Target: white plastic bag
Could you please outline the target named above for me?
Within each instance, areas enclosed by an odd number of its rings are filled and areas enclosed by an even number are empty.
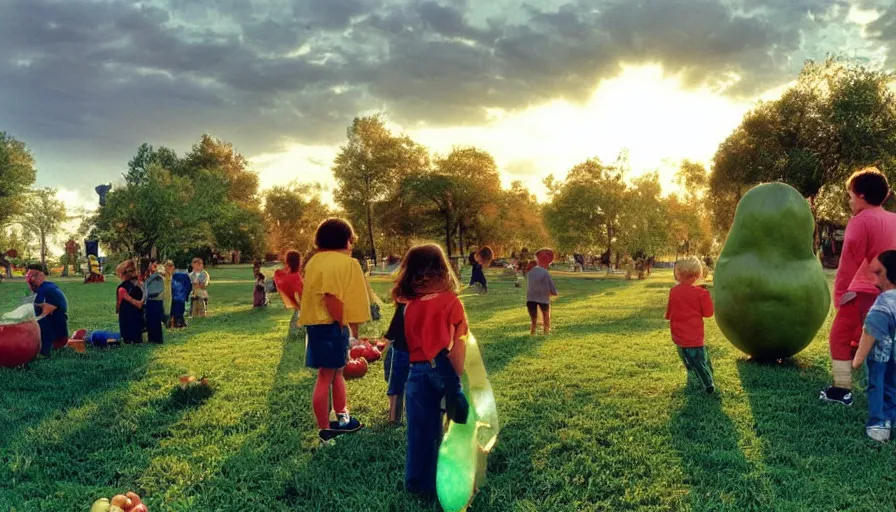
[[[11,311],[0,316],[0,325],[8,325],[24,323],[31,321],[37,321],[34,311],[33,303],[28,303],[22,305]]]

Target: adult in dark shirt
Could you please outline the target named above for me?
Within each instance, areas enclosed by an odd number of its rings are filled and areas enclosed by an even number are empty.
[[[69,335],[67,321],[67,301],[63,293],[55,283],[46,280],[46,275],[41,265],[29,265],[25,277],[30,289],[36,293],[34,304],[35,313],[39,318],[38,322],[41,333],[41,354],[48,357],[53,349],[61,348],[66,345]]]
[[[122,341],[126,344],[142,343],[143,339],[144,318],[143,313],[144,301],[144,291],[138,280],[138,273],[135,264],[130,259],[118,266],[117,273],[122,281],[116,290],[116,309],[119,319],[119,329]]]

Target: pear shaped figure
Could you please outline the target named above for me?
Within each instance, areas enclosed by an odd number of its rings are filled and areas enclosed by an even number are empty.
[[[831,303],[830,291],[820,263],[813,251],[814,219],[807,202],[797,190],[783,183],[767,183],[755,187],[743,196],[737,207],[733,224],[715,270],[714,279],[714,300],[716,321],[722,332],[735,347],[756,359],[769,360],[793,356],[809,345],[826,319]]]

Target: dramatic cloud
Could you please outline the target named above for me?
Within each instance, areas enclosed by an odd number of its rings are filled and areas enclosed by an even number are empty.
[[[65,154],[93,155],[91,164],[113,160],[124,163],[140,142],[172,145],[182,151],[205,130],[233,142],[246,155],[275,152],[292,143],[323,145],[339,143],[353,116],[379,109],[406,127],[482,125],[491,111],[517,111],[558,99],[586,102],[601,79],[615,76],[621,63],[658,63],[692,87],[711,87],[736,98],[753,97],[792,78],[807,57],[816,57],[833,28],[858,35],[860,28],[845,21],[851,4],[844,0],[595,0],[495,1],[482,6],[478,1],[388,0],[178,0],[141,2],[86,0],[6,0],[0,20],[0,92],[5,101],[0,113],[0,128],[16,134],[51,162]],[[882,9],[881,16],[867,27],[868,36],[886,45],[896,42],[896,8]],[[87,178],[96,179],[110,172],[81,164]]]

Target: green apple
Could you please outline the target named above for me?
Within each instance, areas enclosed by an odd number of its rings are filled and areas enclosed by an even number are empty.
[[[97,500],[93,503],[91,507],[90,512],[110,512],[110,507],[111,507],[109,499],[105,498],[102,498]]]

